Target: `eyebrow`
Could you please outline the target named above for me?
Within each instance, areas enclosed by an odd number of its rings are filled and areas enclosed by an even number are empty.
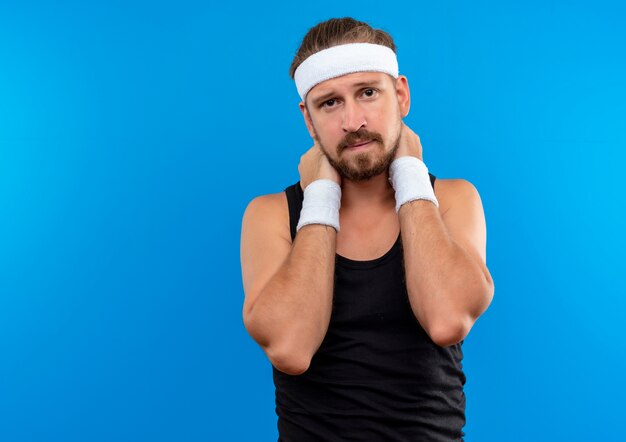
[[[367,86],[381,87],[382,83],[380,80],[371,80],[367,81],[362,81],[352,84],[351,87],[355,88],[359,88]],[[325,101],[335,95],[337,93],[332,90],[312,100],[312,105],[316,106],[322,102]]]

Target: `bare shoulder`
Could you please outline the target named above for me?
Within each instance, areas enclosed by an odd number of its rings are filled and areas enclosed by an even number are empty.
[[[440,206],[440,211],[442,216],[460,199],[467,201],[468,199],[480,202],[480,196],[477,189],[470,181],[461,178],[445,179],[436,178],[434,185],[434,192]]]
[[[275,232],[291,244],[291,237],[289,219],[289,212],[286,194],[283,190],[283,192],[274,193],[262,195],[256,197],[247,204],[243,218],[242,224],[250,223],[257,224],[255,223],[270,224]]]

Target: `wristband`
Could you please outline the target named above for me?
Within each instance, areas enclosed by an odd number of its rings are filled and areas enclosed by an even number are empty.
[[[339,233],[339,211],[341,200],[341,189],[340,185],[333,181],[328,179],[319,179],[310,183],[304,190],[304,197],[299,220],[296,230],[298,231],[304,226],[310,224],[321,224],[334,227]]]
[[[401,206],[410,201],[421,199],[430,200],[439,208],[438,201],[435,196],[426,165],[419,158],[412,156],[402,156],[392,161],[389,170],[389,179],[395,191],[396,207],[396,212],[399,212]]]

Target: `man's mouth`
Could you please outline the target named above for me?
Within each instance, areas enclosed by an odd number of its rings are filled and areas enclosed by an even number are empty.
[[[366,145],[367,144],[371,142],[373,140],[368,140],[359,143],[353,144],[346,146],[348,148],[353,148]]]

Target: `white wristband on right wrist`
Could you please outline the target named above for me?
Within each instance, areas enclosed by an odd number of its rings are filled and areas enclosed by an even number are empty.
[[[402,156],[392,161],[389,170],[389,179],[395,191],[396,207],[396,212],[399,212],[401,206],[407,202],[419,199],[430,200],[439,208],[438,200],[435,196],[426,165],[419,158],[412,156]]]
[[[299,221],[296,230],[299,231],[303,226],[311,224],[320,224],[332,226],[339,232],[339,211],[341,200],[341,186],[334,181],[327,179],[319,179],[308,184],[304,190],[304,197]]]

